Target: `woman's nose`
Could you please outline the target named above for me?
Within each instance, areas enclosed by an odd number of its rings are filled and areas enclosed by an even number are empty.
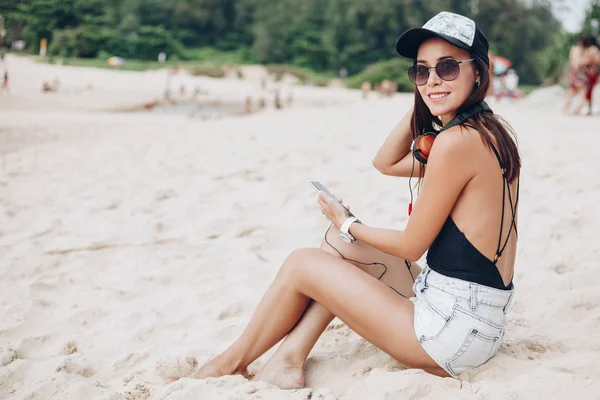
[[[438,76],[435,68],[433,68],[429,70],[429,75],[427,83],[428,86],[435,86],[441,84],[442,79]]]

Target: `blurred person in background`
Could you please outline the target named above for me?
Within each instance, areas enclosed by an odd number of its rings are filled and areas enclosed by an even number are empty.
[[[597,80],[597,75],[595,79],[593,70],[596,57],[596,52],[599,49],[593,45],[593,39],[587,35],[582,35],[579,39],[577,45],[571,47],[569,55],[569,86],[565,103],[562,112],[569,113],[571,109],[573,99],[580,93],[581,98],[573,113],[579,114],[587,100],[588,92],[591,93],[591,89]]]
[[[2,80],[2,84],[0,88],[2,92],[7,91],[7,92],[9,91],[8,80],[8,72],[6,69],[3,74]]]
[[[582,57],[582,67],[584,70],[586,76],[585,99],[587,103],[587,109],[584,113],[589,115],[593,113],[593,93],[595,85],[597,84],[600,73],[600,50],[596,38],[592,36],[589,36],[589,41],[590,45],[584,50]],[[578,115],[582,111],[582,107],[577,110]],[[581,105],[583,105],[582,101]]]
[[[519,81],[519,77],[514,69],[512,68],[508,70],[504,79],[504,85],[506,89],[508,97],[513,99],[519,96],[517,92]]]

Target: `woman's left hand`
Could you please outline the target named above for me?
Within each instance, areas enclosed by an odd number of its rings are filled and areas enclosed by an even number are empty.
[[[321,208],[322,213],[339,229],[343,223],[348,217],[348,213],[342,204],[341,200],[338,202],[332,199],[323,192],[319,190],[318,197],[318,202]]]

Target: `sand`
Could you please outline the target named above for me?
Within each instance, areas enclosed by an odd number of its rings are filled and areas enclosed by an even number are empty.
[[[36,64],[26,59],[10,57],[11,95],[0,95],[0,399],[96,399],[100,400],[191,399],[546,399],[597,398],[600,391],[600,232],[600,171],[598,118],[560,115],[561,93],[554,91],[519,102],[490,104],[516,128],[523,159],[520,211],[520,234],[515,280],[516,296],[508,314],[507,334],[498,355],[487,364],[460,376],[460,380],[441,378],[403,366],[352,332],[336,318],[317,344],[307,365],[307,389],[287,391],[237,376],[203,380],[186,378],[194,368],[225,349],[241,332],[285,257],[297,247],[317,246],[327,225],[308,181],[317,178],[348,202],[366,224],[402,230],[409,196],[406,179],[381,176],[370,163],[383,139],[412,102],[410,95],[360,101],[360,93],[342,89],[297,88],[298,97],[306,100],[305,106],[242,117],[202,120],[184,115],[103,112],[160,97],[165,72],[123,72]],[[181,81],[206,87],[214,96],[232,99],[255,87],[255,82],[186,77]],[[42,80],[58,75],[66,92],[44,96],[38,91]],[[254,373],[268,358],[269,352],[249,368]],[[92,80],[94,90],[76,92]],[[328,106],[309,107],[311,101],[327,102]],[[166,383],[170,377],[182,377],[174,383]]]

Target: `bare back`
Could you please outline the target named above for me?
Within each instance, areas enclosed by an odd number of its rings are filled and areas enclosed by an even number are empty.
[[[469,132],[462,133],[468,136],[471,148],[472,162],[476,170],[472,179],[466,184],[458,198],[450,214],[455,223],[474,247],[493,263],[498,246],[501,224],[502,202],[504,179],[499,163],[492,150],[486,147],[482,141],[479,133],[474,129],[466,128]],[[512,220],[511,203],[515,207],[517,188],[517,178],[509,185],[511,195],[509,200],[508,189],[505,193],[501,243],[503,244],[508,239],[506,247],[496,264],[505,285],[509,284],[513,275],[516,252],[517,237],[514,230],[508,235]]]

